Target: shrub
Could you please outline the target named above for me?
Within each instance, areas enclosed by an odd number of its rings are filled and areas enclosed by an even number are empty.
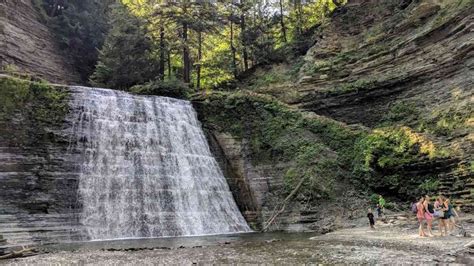
[[[159,81],[155,81],[151,82],[141,85],[135,85],[128,90],[133,93],[149,95],[167,96],[177,98],[187,98],[189,93],[189,88],[186,84],[181,81],[173,79],[174,80]]]

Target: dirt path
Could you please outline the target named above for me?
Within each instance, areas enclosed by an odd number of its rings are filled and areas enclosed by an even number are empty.
[[[388,219],[387,223],[377,223],[377,230],[371,230],[365,226],[341,230],[323,235],[316,236],[309,234],[263,234],[255,236],[245,236],[233,241],[220,241],[206,245],[202,245],[182,247],[150,247],[131,250],[118,250],[112,251],[105,247],[97,250],[60,251],[26,258],[3,261],[7,264],[66,265],[97,265],[122,264],[145,265],[168,264],[188,265],[193,263],[202,264],[218,263],[229,264],[263,263],[278,264],[311,264],[324,263],[333,264],[337,263],[374,264],[422,264],[445,263],[457,263],[474,265],[474,245],[473,238],[457,236],[422,238],[418,238],[416,225],[412,220],[401,217]],[[465,216],[463,223],[468,232],[472,234],[473,219]]]

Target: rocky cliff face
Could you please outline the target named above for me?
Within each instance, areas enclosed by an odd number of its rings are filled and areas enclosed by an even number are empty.
[[[78,173],[77,160],[68,149],[69,140],[65,136],[63,129],[67,126],[64,119],[69,110],[68,103],[69,94],[66,88],[50,86],[12,78],[0,77],[0,203],[0,233],[7,241],[6,246],[27,245],[37,243],[78,240],[81,236],[78,224],[77,211],[80,207],[77,198]]]
[[[79,81],[78,77],[74,73],[73,69],[61,55],[53,35],[47,27],[42,23],[38,12],[34,7],[31,0],[20,0],[14,1],[0,0],[0,68],[26,73],[39,77],[52,82],[67,84],[73,84]]]
[[[300,80],[294,88],[299,96],[291,101],[295,106],[351,124],[358,123],[373,128],[392,126],[407,126],[429,138],[439,147],[446,147],[452,150],[451,156],[435,164],[423,162],[404,166],[408,176],[419,176],[431,171],[430,175],[437,176],[440,181],[439,192],[455,197],[457,203],[467,208],[474,206],[472,156],[474,150],[473,141],[474,132],[472,103],[474,94],[474,41],[473,27],[474,1],[440,1],[365,1],[351,2],[333,17],[330,24],[322,28],[316,44],[305,57],[305,64],[300,71]]]
[[[284,102],[291,111],[314,115],[314,120],[334,119],[361,135],[346,143],[353,151],[345,151],[324,141],[327,130],[304,134],[310,143],[326,143],[328,150],[319,152],[326,158],[336,156],[341,164],[321,173],[344,186],[345,191],[333,186],[336,195],[348,194],[341,198],[333,195],[327,202],[323,197],[315,202],[307,197],[297,197],[286,206],[275,223],[275,228],[286,229],[294,228],[324,230],[327,223],[322,219],[325,215],[318,206],[336,210],[335,223],[357,214],[357,197],[344,204],[355,187],[368,187],[373,191],[404,200],[423,193],[441,193],[453,198],[456,205],[468,212],[474,206],[473,183],[473,136],[474,132],[472,102],[474,95],[474,59],[473,26],[474,2],[470,0],[456,1],[400,0],[376,1],[349,1],[346,6],[336,10],[332,17],[321,25],[314,35],[315,44],[304,57],[288,63],[258,69],[238,87],[244,90],[252,90],[255,94],[269,98],[269,102]],[[293,139],[306,139],[296,131],[290,138],[278,139],[265,143],[264,139],[286,127],[297,130],[290,125],[261,123],[254,128],[249,121],[255,113],[270,120],[275,111],[258,110],[259,100],[250,99],[251,104],[237,107],[248,111],[233,113],[231,99],[238,96],[228,95],[219,100],[211,96],[197,104],[204,123],[215,137],[224,157],[248,188],[254,216],[261,226],[279,209],[286,195],[292,167],[302,160],[298,155],[285,159],[277,156],[282,142],[293,143]],[[267,161],[254,160],[263,152],[254,146],[259,146],[271,158]],[[339,167],[343,177],[328,176]],[[222,100],[222,109],[206,109]],[[352,162],[341,160],[345,155],[352,156]],[[339,129],[330,134],[336,139]],[[259,127],[270,129],[257,132]],[[292,144],[284,149],[291,149],[296,146]],[[336,207],[329,202],[340,202]],[[229,114],[224,118],[220,112]],[[223,120],[232,120],[228,125]],[[307,169],[308,165],[297,166]],[[296,69],[297,77],[292,79]],[[236,125],[243,126],[238,131]]]
[[[326,232],[350,223],[349,218],[362,215],[365,209],[364,194],[359,195],[354,185],[350,183],[350,162],[355,140],[359,137],[360,132],[335,121],[309,113],[304,113],[265,96],[248,92],[213,94],[194,101],[199,117],[209,134],[210,143],[215,156],[219,158],[237,203],[245,217],[254,229],[300,231],[315,230],[321,232]]]

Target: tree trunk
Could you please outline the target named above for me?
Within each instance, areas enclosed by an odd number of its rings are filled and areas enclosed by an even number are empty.
[[[301,35],[302,33],[302,15],[301,0],[294,0],[294,7],[296,18],[296,31],[298,35]]]
[[[279,0],[280,14],[280,21],[282,33],[283,41],[286,42],[287,42],[286,26],[284,20],[283,0]]]
[[[236,53],[236,49],[234,45],[234,31],[233,22],[231,19],[230,24],[230,43],[232,58],[232,69],[234,77],[237,77],[237,72]],[[230,16],[233,17],[233,15]]]
[[[167,54],[168,75],[168,79],[171,79],[172,75],[171,59],[171,51],[172,50],[168,49]]]
[[[199,90],[201,87],[201,68],[202,50],[202,32],[200,29],[198,32],[198,62],[196,70],[196,74],[197,78],[196,83],[196,88]],[[204,90],[203,93],[204,95]]]
[[[245,33],[246,29],[245,12],[245,4],[243,0],[241,2],[241,16],[240,18],[241,34],[242,49],[244,65],[244,70],[248,70],[248,59],[247,46],[246,48],[247,43]]]
[[[191,81],[190,74],[191,71],[190,66],[189,48],[188,45],[188,27],[187,22],[183,23],[183,37],[182,35],[183,43],[183,80],[185,83],[189,83]]]
[[[164,29],[161,25],[160,30],[160,53],[159,66],[159,70],[158,77],[160,81],[164,80],[165,72],[165,39],[164,41],[165,36]]]

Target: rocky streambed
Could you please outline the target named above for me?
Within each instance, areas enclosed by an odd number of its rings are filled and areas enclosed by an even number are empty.
[[[139,240],[128,240],[108,242],[95,242],[44,247],[40,248],[44,253],[37,256],[3,261],[7,264],[82,264],[93,264],[97,265],[120,264],[148,265],[155,264],[204,264],[217,263],[232,264],[237,263],[308,264],[317,263],[399,264],[449,263],[474,264],[474,243],[472,238],[463,236],[459,233],[471,234],[474,223],[473,217],[469,216],[463,217],[461,221],[464,230],[457,229],[448,237],[419,238],[413,217],[396,215],[378,223],[374,231],[363,225],[365,221],[361,219],[356,227],[344,229],[322,235],[317,235],[310,233],[255,233],[239,235]]]

